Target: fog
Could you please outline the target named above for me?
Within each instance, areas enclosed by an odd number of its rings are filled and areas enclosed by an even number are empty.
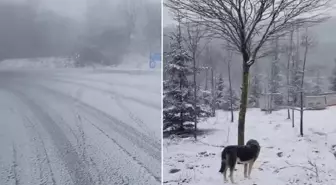
[[[326,21],[313,27],[311,27],[309,32],[314,39],[316,43],[309,51],[307,58],[307,72],[305,77],[306,79],[315,78],[316,74],[316,70],[322,74],[321,76],[326,82],[321,85],[326,91],[329,85],[327,80],[335,66],[336,57],[334,49],[336,46],[336,38],[334,32],[336,28],[336,9],[333,7],[328,13],[331,17]],[[212,49],[211,55],[216,65],[215,73],[219,76],[219,74],[223,74],[227,75],[227,64],[224,62],[228,51],[221,46],[226,42],[224,40],[216,38],[212,38],[210,44],[208,44]],[[169,52],[169,45],[171,41],[169,35],[176,30],[176,22],[173,18],[173,15],[167,7],[163,7],[163,48],[163,52]],[[240,54],[234,53],[232,67],[233,84],[236,89],[240,89],[241,81],[241,65],[242,60]],[[272,58],[268,57],[264,57],[257,62],[252,68],[252,74],[256,71],[261,72],[265,74],[269,73],[269,70]],[[206,58],[208,54],[203,51],[200,55],[199,61],[200,65],[206,65]],[[287,58],[283,52],[280,57],[281,67],[286,67]],[[288,42],[288,37],[283,37],[281,43],[281,47],[285,47]],[[200,83],[203,83],[204,75],[202,72],[199,76]],[[303,49],[300,53],[304,53]]]
[[[57,57],[76,57],[80,56],[82,61],[89,62],[98,62],[104,64],[113,64],[120,63],[125,55],[134,54],[144,56],[148,56],[150,52],[159,52],[161,44],[161,1],[157,0],[141,0],[137,1],[129,0],[27,0],[0,0],[0,60],[14,58]]]

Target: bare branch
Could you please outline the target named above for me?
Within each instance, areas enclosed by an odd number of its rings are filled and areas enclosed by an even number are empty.
[[[213,34],[225,40],[238,51],[242,54],[245,63],[250,62],[248,65],[252,65],[258,56],[260,50],[266,42],[270,41],[272,36],[276,35],[280,37],[286,34],[294,27],[300,27],[309,26],[321,22],[329,18],[323,13],[332,0],[245,0],[167,0],[166,6],[173,12],[178,12],[186,19],[197,24],[210,28]]]

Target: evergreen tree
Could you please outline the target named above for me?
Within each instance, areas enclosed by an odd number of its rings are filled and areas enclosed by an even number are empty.
[[[330,90],[336,92],[336,58],[335,61],[335,65],[332,71],[332,74],[330,78],[330,82],[331,86],[330,85]]]
[[[259,76],[258,74],[257,74],[253,76],[250,83],[250,88],[249,101],[249,105],[252,107],[259,107],[259,100],[261,93],[261,88]]]
[[[233,88],[232,91],[232,100],[230,94],[230,89],[228,88],[226,88],[224,96],[223,109],[229,111],[231,110],[231,101],[232,103],[232,109],[234,110],[238,110],[239,108],[239,99],[237,94],[235,90]]]
[[[178,26],[178,32],[172,36],[172,43],[170,46],[170,51],[167,55],[170,60],[166,62],[165,72],[167,79],[164,83],[163,102],[163,119],[164,129],[170,128],[175,129],[184,130],[184,123],[188,121],[193,121],[194,108],[192,104],[192,87],[188,80],[188,76],[192,75],[191,58],[188,53],[183,47],[180,26]]]
[[[202,101],[200,105],[200,117],[210,117],[211,115],[211,104],[213,99],[211,91],[207,90],[203,90],[199,92],[201,93],[200,97],[202,98]]]
[[[224,80],[222,74],[220,74],[219,78],[216,84],[215,102],[216,108],[217,109],[224,109],[225,95],[225,85]]]

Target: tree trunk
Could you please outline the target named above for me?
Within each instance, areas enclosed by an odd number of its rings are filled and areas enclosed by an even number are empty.
[[[211,70],[211,83],[212,97],[212,106],[211,104],[212,108],[212,115],[214,118],[215,114],[215,91],[214,82],[215,84],[214,79],[214,71],[212,67]]]
[[[303,89],[300,94],[300,99],[301,103],[300,110],[300,135],[303,136]]]
[[[292,128],[296,127],[295,126],[294,121],[295,116],[294,115],[294,107],[292,107]]]
[[[249,66],[246,64],[248,60],[245,60],[244,58],[243,69],[242,90],[241,95],[239,116],[238,123],[238,145],[244,145],[245,124],[245,120],[247,105],[248,95],[248,91],[249,73]]]
[[[288,106],[287,113],[287,119],[291,119],[290,112],[290,110]]]
[[[290,110],[289,106],[290,102],[290,73],[291,75],[290,70],[290,62],[292,59],[293,45],[293,41],[294,29],[290,34],[290,41],[288,57],[287,66],[287,75],[286,73],[287,79],[287,107],[288,105],[287,112],[287,119],[291,119],[290,114]]]
[[[206,68],[205,71],[206,72],[205,77],[205,89],[207,92],[208,88],[208,68]]]
[[[306,46],[305,44],[305,50],[303,63],[302,74],[301,85],[300,98],[301,102],[300,103],[301,107],[300,112],[300,135],[303,136],[303,110],[304,112],[303,107],[303,89],[304,83],[305,69],[307,58],[308,51],[309,47],[308,38],[308,30],[306,30],[305,42]]]
[[[196,60],[194,55],[193,63],[193,67],[194,71],[192,72],[194,72],[193,76],[194,84],[194,103],[193,101],[194,105],[194,129],[195,129],[194,131],[194,136],[196,141],[197,139],[197,132],[196,134],[197,130],[197,106],[196,108],[197,104],[197,90],[196,75]]]
[[[183,111],[181,108],[180,115],[180,125],[179,129],[180,131],[184,131],[184,127],[183,123],[184,123]],[[181,76],[180,79],[180,92],[182,92],[182,85]],[[180,102],[182,104],[184,100],[183,101],[183,96],[181,93],[181,97]]]
[[[230,102],[231,118],[231,122],[234,122],[233,105],[233,94],[232,90],[231,75],[231,65],[229,60],[228,62],[228,74],[229,82],[230,98]]]

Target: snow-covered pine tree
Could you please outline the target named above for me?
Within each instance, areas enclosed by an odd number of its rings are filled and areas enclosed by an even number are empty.
[[[230,94],[230,90],[231,89],[227,88],[225,90],[224,96],[223,109],[229,111],[231,110],[231,100],[232,102],[232,109],[234,110],[238,110],[239,108],[239,100],[240,100],[237,93],[236,92],[232,87],[232,100]]]
[[[259,100],[261,93],[261,87],[260,83],[259,74],[255,74],[251,79],[250,84],[249,102],[249,106],[252,107],[259,107]]]
[[[224,81],[223,76],[224,75],[220,74],[216,84],[215,101],[216,109],[224,109],[225,95],[225,85]]]
[[[335,65],[332,71],[332,74],[329,80],[331,85],[330,88],[330,90],[336,92],[336,58],[335,60]]]
[[[199,104],[200,110],[199,116],[202,117],[210,117],[212,113],[211,107],[212,99],[212,94],[210,90],[200,90],[200,93],[199,98],[200,96],[202,101],[198,102],[201,104]]]
[[[167,79],[164,83],[163,102],[163,129],[165,130],[169,128],[181,130],[184,130],[184,123],[188,121],[193,121],[194,108],[192,105],[192,92],[191,85],[188,81],[188,77],[192,74],[191,62],[191,58],[188,53],[184,48],[182,42],[182,38],[181,29],[178,25],[177,33],[171,35],[172,43],[170,46],[171,51],[167,55],[169,56],[170,60],[166,62],[166,67],[164,72],[166,73]]]
[[[248,103],[249,107],[255,107],[253,108],[259,107],[259,99],[262,92],[262,76],[260,73],[259,63],[257,62],[256,61],[254,65],[251,69],[251,76],[249,84],[249,94]]]
[[[210,90],[202,90],[200,91],[201,95],[203,104],[211,106],[212,99],[212,95]]]
[[[198,107],[200,107],[199,117],[210,117],[212,113],[211,107],[212,103],[212,94],[210,89],[209,91],[208,84],[208,67],[202,67],[198,68],[201,70],[205,70],[206,74],[204,85],[204,89],[201,89],[199,86],[198,95],[200,101],[197,102],[199,103]]]

